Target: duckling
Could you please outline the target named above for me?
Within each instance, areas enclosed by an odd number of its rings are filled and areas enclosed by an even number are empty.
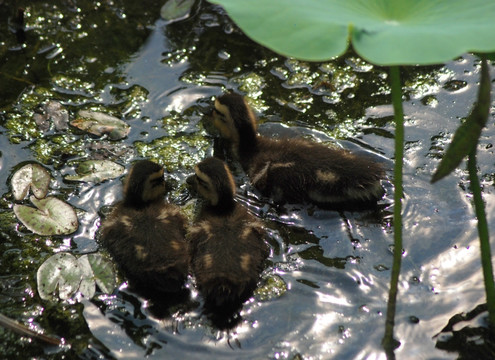
[[[247,173],[253,186],[265,196],[269,196],[277,203],[289,203],[310,202],[324,207],[343,208],[376,203],[385,193],[379,181],[386,175],[382,164],[368,157],[352,153],[346,150],[333,148],[304,139],[272,139],[257,134],[257,119],[253,112],[241,95],[233,93],[228,93],[216,98],[212,117],[214,126],[218,129],[222,137],[230,143],[230,152]]]
[[[188,273],[189,259],[189,251],[188,244],[185,238],[187,221],[178,206],[167,203],[164,198],[166,191],[164,176],[164,169],[156,163],[146,160],[142,160],[134,164],[124,182],[124,198],[113,210],[103,222],[101,228],[101,241],[113,257],[129,281],[129,286],[140,294],[173,293],[181,292]]]
[[[188,235],[191,248],[191,265],[192,271],[195,276],[198,288],[205,301],[205,313],[209,314],[212,321],[219,328],[231,327],[244,302],[251,296],[256,287],[263,268],[263,263],[270,251],[264,240],[266,235],[261,223],[243,207],[234,201],[235,189],[235,184],[231,173],[224,162],[215,158],[207,158],[195,166],[195,174],[188,178],[187,182],[204,200],[194,225],[190,229]]]

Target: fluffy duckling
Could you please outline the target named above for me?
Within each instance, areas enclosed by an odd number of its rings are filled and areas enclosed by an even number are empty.
[[[271,139],[257,134],[257,119],[243,97],[234,93],[226,93],[215,100],[213,115],[213,124],[219,131],[222,137],[230,143],[232,156],[239,161],[255,187],[265,196],[271,196],[276,203],[286,203],[309,202],[328,207],[343,208],[376,203],[385,193],[379,181],[385,177],[383,165],[368,157],[355,154],[345,150],[332,148],[303,139]]]
[[[205,301],[205,311],[217,327],[224,328],[232,326],[236,317],[244,302],[251,296],[256,286],[263,268],[263,262],[267,258],[269,251],[264,239],[265,233],[260,222],[243,207],[234,201],[235,185],[232,175],[224,162],[215,158],[207,158],[195,166],[195,174],[188,178],[188,183],[204,200],[204,204],[200,210],[194,225],[190,229],[188,236],[191,248],[191,265],[192,271],[195,276],[198,288]]]
[[[183,285],[188,273],[189,259],[188,243],[185,239],[187,221],[177,206],[165,202],[164,197],[166,190],[163,168],[154,162],[143,160],[133,165],[124,183],[124,200],[118,203],[108,217],[103,221],[101,229],[101,241],[111,254],[129,281],[130,287],[142,294],[154,293],[177,293],[183,289]]]

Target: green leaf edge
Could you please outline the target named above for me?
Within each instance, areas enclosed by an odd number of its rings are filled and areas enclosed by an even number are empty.
[[[495,2],[488,2],[484,0],[472,0],[467,6],[465,0],[415,0],[387,1],[357,0],[345,2],[334,0],[323,1],[319,0],[274,0],[263,2],[240,2],[236,0],[210,0],[210,2],[223,6],[230,16],[248,37],[282,55],[308,61],[325,61],[344,54],[350,42],[358,54],[369,62],[379,65],[425,65],[443,63],[467,52],[492,53],[495,49],[495,42],[490,40],[491,34],[495,33],[495,21],[491,21],[495,16]],[[342,12],[332,24],[324,19],[325,11],[330,9]],[[421,16],[413,17],[418,8],[422,11],[421,15],[433,13],[423,24]],[[443,17],[445,21],[438,26],[427,22]],[[458,41],[459,34],[463,35],[470,40]],[[312,12],[311,6],[318,7],[321,11]],[[298,31],[292,31],[289,26],[296,27]],[[450,8],[458,9],[458,13],[452,12]],[[275,29],[267,35],[266,29]],[[416,7],[403,9],[408,5]],[[446,24],[450,25],[448,29],[443,28]],[[467,25],[462,28],[463,20]],[[303,17],[306,11],[308,18]]]

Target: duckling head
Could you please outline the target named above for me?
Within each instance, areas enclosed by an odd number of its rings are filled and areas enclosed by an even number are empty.
[[[250,151],[257,145],[257,123],[255,115],[245,100],[241,95],[233,93],[228,93],[219,97],[215,100],[213,114],[213,124],[219,131],[222,137],[228,140],[232,145],[232,149],[234,154],[239,157],[243,152]]]
[[[143,207],[155,201],[162,199],[166,192],[166,188],[164,176],[164,169],[160,165],[148,160],[142,160],[135,163],[132,167],[124,182],[124,203],[129,206],[136,207]]]
[[[235,187],[235,183],[231,173],[226,164],[222,161],[216,158],[211,157],[204,160],[195,166],[195,175],[188,178],[188,182],[209,204],[211,206],[219,210],[230,210],[234,204]]]

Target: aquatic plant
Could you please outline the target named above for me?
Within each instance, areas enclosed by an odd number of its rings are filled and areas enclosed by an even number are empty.
[[[399,65],[434,64],[448,61],[461,54],[471,51],[483,53],[495,51],[491,35],[495,30],[495,24],[492,20],[495,14],[495,3],[482,0],[475,0],[468,3],[462,0],[351,0],[347,1],[327,0],[273,0],[269,2],[262,0],[252,0],[248,3],[231,0],[214,0],[210,2],[222,5],[229,15],[248,36],[263,45],[283,55],[309,61],[324,61],[343,54],[350,42],[359,55],[371,63],[390,66],[390,85],[395,116],[394,217],[394,255],[383,345],[388,357],[395,358],[394,351],[398,343],[393,337],[396,297],[403,249],[402,236],[401,200],[403,196],[402,176],[404,137],[402,94]],[[481,238],[484,219],[482,198],[476,176],[475,159],[475,145],[469,153],[469,168]],[[490,261],[482,261],[486,273],[491,273]],[[495,325],[495,309],[489,309],[491,323]],[[488,289],[494,282],[486,282],[488,296],[495,295]],[[495,298],[488,298],[486,302],[495,304]],[[489,249],[487,229],[485,247]],[[451,156],[448,152],[444,157],[445,161]],[[467,141],[475,144],[474,138]]]
[[[465,122],[461,124],[454,135],[452,141],[436,171],[433,175],[431,181],[433,183],[448,175],[457,168],[463,159],[467,156],[469,160],[467,164],[476,216],[478,220],[478,231],[479,235],[482,266],[483,272],[490,324],[495,325],[495,285],[493,275],[493,269],[491,259],[491,253],[488,228],[481,190],[480,182],[477,174],[476,155],[478,142],[481,135],[482,130],[486,125],[489,114],[491,101],[490,96],[491,82],[486,59],[483,59],[481,65],[481,77],[477,101]]]
[[[11,180],[12,193],[16,201],[24,200],[30,189],[34,195],[30,197],[30,201],[35,207],[19,204],[13,204],[13,210],[17,217],[24,225],[28,229],[34,233],[42,235],[53,235],[70,234],[76,231],[79,225],[77,216],[75,211],[70,205],[59,199],[52,196],[46,197],[50,183],[51,177],[50,173],[40,165],[35,163],[31,163],[23,166],[14,173]]]
[[[98,253],[82,255],[78,258],[67,252],[60,252],[49,257],[39,268],[37,274],[37,279],[38,291],[41,298],[45,300],[55,300],[59,299],[66,300],[73,296],[78,292],[84,297],[91,299],[95,293],[95,287],[97,284],[102,292],[111,293],[116,286],[115,271],[111,261],[107,260]]]

